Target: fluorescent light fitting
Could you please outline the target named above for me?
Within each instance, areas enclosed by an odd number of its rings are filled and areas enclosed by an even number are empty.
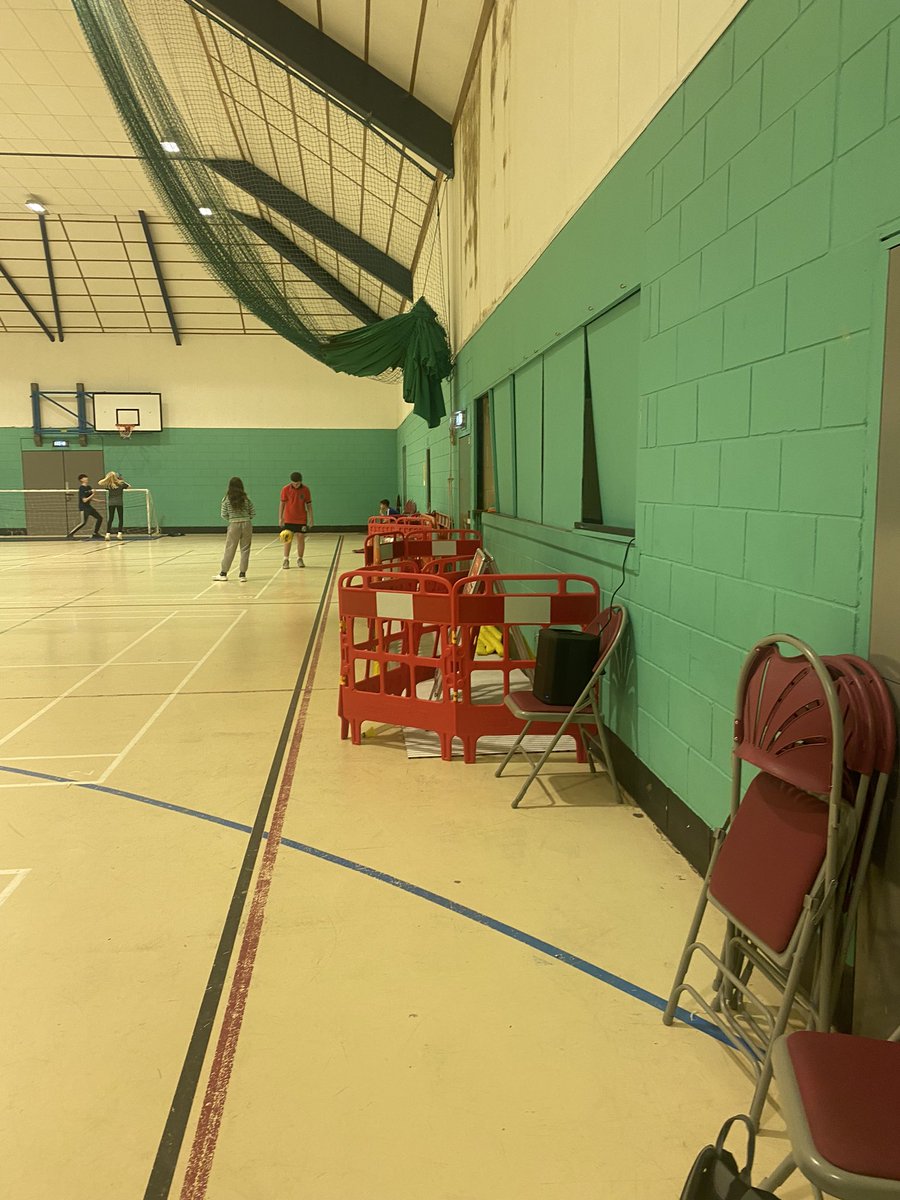
[[[30,198],[26,203],[26,208],[38,214],[44,214],[46,211],[46,207],[41,202],[34,198]]]
[[[167,153],[172,154],[176,154],[180,153],[180,148],[177,142],[170,140],[162,140],[160,144],[163,150]]]
[[[213,209],[207,206],[200,206],[198,209],[199,214],[204,217],[211,217],[213,214]]]

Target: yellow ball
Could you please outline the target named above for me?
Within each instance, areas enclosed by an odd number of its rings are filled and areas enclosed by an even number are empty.
[[[293,532],[288,529],[282,529],[279,534],[280,538],[283,542],[290,543],[293,538]]]

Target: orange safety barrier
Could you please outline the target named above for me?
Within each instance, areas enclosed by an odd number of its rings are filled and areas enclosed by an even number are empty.
[[[341,643],[341,674],[339,696],[341,735],[359,745],[363,721],[428,729],[439,735],[442,759],[450,759],[454,736],[462,739],[465,762],[474,761],[479,736],[518,733],[522,726],[504,703],[514,672],[533,670],[534,657],[521,635],[521,626],[570,625],[583,629],[596,620],[601,605],[598,584],[588,577],[569,575],[491,575],[453,579],[435,570],[418,574],[368,569],[343,574],[338,585]],[[490,625],[501,630],[502,653],[498,658],[476,659],[478,629]],[[477,680],[485,670],[497,673],[501,685],[487,702],[479,702]],[[584,760],[584,744],[576,737],[578,758]]]
[[[342,740],[350,734],[354,744],[360,744],[362,721],[414,726],[434,731],[441,740],[442,756],[449,757],[454,725],[453,702],[449,690],[424,699],[417,696],[417,685],[449,672],[451,664],[450,624],[451,610],[451,584],[435,575],[387,574],[375,569],[345,573],[338,581],[341,649],[339,704]]]
[[[478,737],[519,734],[522,724],[504,703],[504,697],[523,684],[521,679],[511,686],[513,672],[525,673],[529,681],[535,665],[535,649],[528,646],[521,627],[576,626],[584,631],[600,614],[600,591],[595,579],[577,575],[503,575],[487,574],[479,577],[477,586],[464,579],[453,585],[452,600],[455,651],[453,659],[453,675],[457,696],[455,734],[462,740],[465,762],[474,762]],[[483,626],[492,626],[500,630],[502,651],[498,658],[476,658],[478,634]],[[477,690],[477,682],[487,671],[500,675],[502,689],[487,702],[478,702],[473,695]],[[580,730],[574,732],[578,761],[586,760]],[[534,733],[553,733],[557,727],[534,724]]]
[[[401,514],[385,516],[377,515],[368,518],[368,534],[380,533],[385,536],[403,532],[408,529],[418,527],[433,528],[435,523],[431,515],[426,514],[406,515]]]
[[[368,534],[364,544],[365,566],[371,566],[397,559],[414,559],[420,566],[427,561],[442,558],[471,559],[482,544],[480,532],[466,529],[439,530],[432,527],[410,527],[396,533],[386,540],[383,534]]]

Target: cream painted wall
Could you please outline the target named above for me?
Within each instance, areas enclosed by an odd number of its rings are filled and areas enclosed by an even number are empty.
[[[456,136],[456,176],[447,185],[448,251],[454,347],[459,348],[530,266],[733,19],[747,0],[557,0],[552,6],[544,0],[498,0]]]
[[[36,380],[45,391],[73,389],[79,380],[90,390],[161,391],[163,399],[164,423],[167,427],[212,428],[395,428],[399,421],[400,383],[385,384],[335,373],[277,336],[222,336],[188,337],[180,348],[167,338],[147,335],[75,335],[61,344],[48,342],[42,335],[4,335],[0,360],[0,427],[31,426],[30,383]]]

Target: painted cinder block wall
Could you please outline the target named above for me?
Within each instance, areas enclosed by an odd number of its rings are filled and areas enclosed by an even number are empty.
[[[636,535],[622,592],[634,626],[628,662],[610,684],[613,727],[653,772],[710,825],[727,810],[731,709],[741,656],[755,639],[776,629],[796,633],[822,652],[867,650],[887,249],[900,223],[900,0],[752,0],[521,281],[458,352],[455,404],[465,406],[489,390],[503,399],[495,439],[508,443],[509,379],[526,368],[542,372],[542,471],[518,463],[519,487],[542,495],[541,521],[525,520],[501,497],[501,515],[484,517],[486,539],[504,571],[573,570],[597,577],[608,596],[619,579],[625,540],[578,531],[582,449],[582,395],[577,379],[557,368],[575,331],[640,286],[641,329]],[[400,441],[422,437],[410,420],[400,429]]]

